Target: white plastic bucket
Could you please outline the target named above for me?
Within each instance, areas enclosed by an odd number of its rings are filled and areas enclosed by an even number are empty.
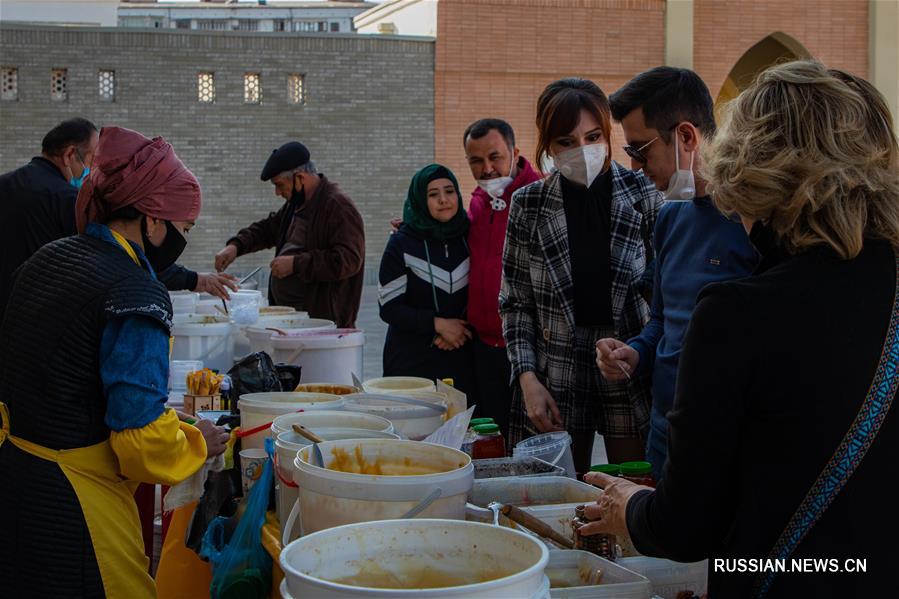
[[[311,465],[309,447],[300,450],[295,460],[294,480],[302,491],[285,528],[288,535],[297,514],[302,514],[301,532],[307,534],[348,523],[397,518],[415,507],[438,488],[441,494],[420,513],[421,517],[464,519],[467,496],[473,482],[473,468],[470,457],[463,452],[440,445],[402,440],[372,440],[329,441],[319,444],[326,466],[333,466],[341,452],[346,459],[354,460],[357,454],[369,463],[376,463],[390,472],[412,469],[413,474],[405,475],[356,474]],[[428,473],[414,473],[417,469],[425,469]]]
[[[296,312],[294,308],[283,306],[261,306],[259,310],[259,316],[255,323],[250,325],[237,325],[234,333],[235,355],[235,362],[244,357],[254,352],[246,330],[251,327],[261,329],[269,326],[281,328],[284,323],[293,323],[299,319],[308,320],[308,312]]]
[[[280,433],[291,430],[293,424],[299,424],[314,431],[321,428],[362,429],[394,433],[393,424],[387,419],[374,415],[343,410],[339,411],[331,410],[315,410],[315,411],[287,414],[274,418],[271,428],[271,437],[276,438]]]
[[[296,467],[294,462],[300,449],[311,444],[309,440],[291,430],[282,432],[277,435],[275,443],[276,487],[276,509],[281,527],[280,531],[283,538],[290,511],[298,497],[298,488],[293,479],[293,472]],[[318,427],[313,430],[318,436],[327,441],[351,439],[399,439],[399,436],[391,432],[367,429],[351,428],[324,428]],[[295,530],[291,541],[298,536],[299,530]]]
[[[270,435],[270,428],[274,419],[280,415],[303,411],[341,409],[347,400],[337,396],[322,394],[287,392],[272,392],[268,393],[254,393],[241,395],[238,403],[241,419],[241,431],[245,433],[255,429],[259,430],[242,438],[242,448],[262,448],[264,444],[264,439]]]
[[[327,383],[353,384],[352,374],[362,372],[365,337],[364,332],[358,329],[334,329],[313,331],[290,331],[284,336],[276,334],[270,337],[272,351],[271,356],[275,363],[284,363],[302,366],[302,379]]]
[[[232,325],[227,317],[210,315],[192,314],[175,316],[172,329],[173,341],[171,360],[193,360],[202,361],[206,368],[217,370],[221,373],[225,373],[233,366],[234,346],[232,334]]]
[[[577,478],[571,448],[572,439],[568,432],[562,431],[541,434],[520,441],[513,449],[513,457],[535,457],[565,469],[568,477]]]
[[[382,394],[403,394],[421,392],[433,392],[437,390],[434,381],[425,378],[415,377],[393,376],[395,377],[382,377],[368,380],[363,383],[364,390],[369,393]]]
[[[244,333],[247,337],[251,353],[263,351],[271,356],[274,350],[270,339],[279,333],[269,329],[276,329],[286,332],[293,332],[303,330],[311,331],[318,330],[329,330],[336,329],[336,324],[332,321],[323,319],[309,318],[308,313],[300,312],[300,313],[266,317],[265,322],[260,322],[256,325],[244,328]]]
[[[170,297],[174,314],[188,314],[195,313],[199,297],[198,293],[186,291],[176,291],[174,292],[169,292]]]
[[[543,572],[550,556],[546,546],[535,538],[513,530],[475,522],[431,519],[414,519],[359,523],[330,529],[304,537],[287,545],[280,554],[280,564],[285,576],[288,593],[294,597],[314,597],[318,599],[388,597],[443,598],[476,597],[534,599],[546,597],[549,591]],[[361,574],[386,578],[396,577],[405,588],[377,588],[337,583],[332,581],[350,579]],[[428,577],[450,577],[464,584],[425,589],[414,580]],[[498,574],[503,576],[486,582],[480,581]]]
[[[391,401],[383,395],[367,393],[358,393],[345,396],[347,402],[343,409],[350,411],[376,415],[387,419],[393,424],[397,433],[405,439],[422,440],[435,431],[443,424],[446,414],[425,407],[412,405]],[[434,394],[433,398],[421,397],[414,398],[429,401],[437,405],[446,405],[442,395]]]

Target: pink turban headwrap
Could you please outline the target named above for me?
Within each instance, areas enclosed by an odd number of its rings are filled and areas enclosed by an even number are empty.
[[[134,131],[118,127],[105,127],[100,130],[99,144],[94,156],[90,171],[78,195],[76,205],[76,222],[78,231],[83,232],[89,222],[102,222],[119,209],[132,206],[147,216],[170,221],[194,221],[200,213],[201,195],[198,181],[176,155],[171,145],[160,137],[150,139]]]

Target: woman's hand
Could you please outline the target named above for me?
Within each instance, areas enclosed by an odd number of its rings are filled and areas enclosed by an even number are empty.
[[[467,322],[460,319],[450,319],[434,317],[434,328],[438,335],[449,345],[451,349],[458,349],[463,346],[466,342],[472,338],[472,333],[467,327]]]
[[[202,434],[206,443],[207,451],[207,458],[214,457],[224,452],[228,441],[230,437],[229,433],[223,427],[217,426],[210,420],[204,419],[199,419],[194,425]]]
[[[525,372],[518,378],[522,390],[527,416],[541,433],[564,430],[564,423],[556,402],[546,388],[542,385],[533,372]]]
[[[592,535],[602,533],[620,535],[629,535],[626,519],[627,505],[633,495],[644,490],[655,491],[650,487],[636,484],[625,479],[597,472],[590,472],[584,475],[584,481],[604,489],[604,493],[595,504],[587,504],[585,514],[588,519],[596,521],[587,524],[578,529],[578,533],[582,535]]]
[[[229,290],[238,291],[237,279],[234,275],[223,273],[198,273],[198,277],[197,284],[193,291],[198,292],[205,292],[224,300],[230,299]]]
[[[433,341],[433,345],[439,349],[446,351],[453,351],[455,348],[445,340],[438,334]]]

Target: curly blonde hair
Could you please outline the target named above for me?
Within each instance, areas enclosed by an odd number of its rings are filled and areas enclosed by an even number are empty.
[[[763,72],[751,86],[725,108],[723,123],[716,137],[703,150],[703,174],[716,203],[725,214],[737,214],[752,221],[763,220],[774,230],[788,252],[795,254],[817,245],[828,245],[844,258],[852,258],[860,254],[865,236],[886,239],[899,247],[899,150],[889,108],[880,93],[868,82],[844,72],[827,69],[816,61],[782,63]]]

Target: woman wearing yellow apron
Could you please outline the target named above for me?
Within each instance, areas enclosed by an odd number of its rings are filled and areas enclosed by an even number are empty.
[[[75,212],[80,234],[46,245],[17,271],[0,335],[0,597],[147,599],[157,595],[147,567],[133,492],[137,482],[175,484],[195,473],[209,455],[222,451],[228,435],[205,421],[199,429],[179,421],[172,409],[166,409],[171,306],[167,291],[154,275],[175,261],[187,242],[185,236],[200,212],[200,190],[195,177],[185,168],[168,143],[121,128],[103,128],[92,172],[80,191]]]

